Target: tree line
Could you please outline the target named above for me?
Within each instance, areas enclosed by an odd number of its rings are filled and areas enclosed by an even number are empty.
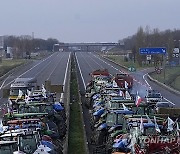
[[[15,49],[17,54],[18,54],[22,55],[20,54],[27,53],[25,54],[30,55],[31,52],[34,52],[43,50],[52,51],[53,49],[53,45],[58,43],[60,42],[56,39],[52,38],[48,38],[47,40],[39,38],[33,38],[32,36],[26,35],[22,35],[24,36],[4,36],[4,49],[7,49],[7,47],[11,47]]]
[[[133,56],[134,56],[134,60],[137,60],[140,65],[142,64],[142,61],[146,59],[146,56],[140,55],[139,52],[139,48],[146,47],[166,47],[169,60],[173,57],[172,56],[173,48],[179,48],[180,46],[180,30],[176,29],[172,30],[169,29],[164,31],[161,31],[157,28],[155,28],[151,30],[149,26],[144,27],[146,28],[140,27],[138,28],[137,33],[122,40],[119,40],[119,42],[124,42],[124,46],[125,50],[132,50]],[[160,60],[162,59],[162,55],[153,55],[153,59],[156,61]]]

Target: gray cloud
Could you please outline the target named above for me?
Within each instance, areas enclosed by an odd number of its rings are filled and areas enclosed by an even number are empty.
[[[35,33],[35,37],[40,37],[44,38],[53,37],[66,42],[116,42],[117,40],[134,34],[139,26],[144,26],[148,25],[152,28],[158,28],[161,30],[179,28],[180,22],[178,17],[180,13],[180,0],[108,0],[12,0],[1,0],[0,19],[1,19],[0,26],[0,35],[11,34],[18,35]]]

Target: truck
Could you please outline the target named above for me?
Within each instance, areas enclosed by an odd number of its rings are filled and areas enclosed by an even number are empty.
[[[120,88],[126,88],[126,85],[124,84],[127,84],[127,88],[130,89],[133,87],[133,76],[132,78],[129,74],[121,73],[120,74],[116,74],[115,78],[114,79],[117,84]]]
[[[36,89],[37,85],[37,80],[34,78],[16,78],[14,82],[10,85],[10,94],[9,99],[12,101],[16,100],[17,97],[19,93],[19,89],[20,90],[22,91],[24,95],[21,97],[25,97],[24,96],[27,92],[27,90],[31,91],[32,89]]]

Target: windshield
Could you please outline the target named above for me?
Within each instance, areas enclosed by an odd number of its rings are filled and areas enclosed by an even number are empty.
[[[148,127],[150,128],[146,128],[144,131],[144,134],[148,136],[149,135],[155,135],[156,133],[155,127]]]
[[[133,108],[132,106],[132,111],[137,114],[142,115],[146,114],[145,113],[145,108],[143,107],[138,107],[134,106]]]
[[[148,98],[161,98],[161,94],[157,93],[150,93],[149,95],[148,93]]]
[[[159,107],[170,107],[169,103],[157,103],[156,106]]]
[[[112,102],[114,103],[110,102],[108,104],[107,102],[107,107],[113,109],[117,109],[122,108],[122,107],[121,103]]]
[[[20,87],[18,88],[11,88],[10,91],[10,95],[13,96],[18,96],[19,92],[20,89],[23,93],[23,94],[27,94],[27,89],[31,91],[31,89],[26,88],[22,87],[24,88]]]
[[[52,105],[42,105],[38,106],[40,105],[36,106],[28,106],[24,107],[23,105],[19,107],[19,113],[49,113],[53,112],[53,108]]]
[[[108,113],[107,117],[106,122],[108,126],[120,125],[123,124],[123,114],[122,114]]]
[[[106,124],[109,126],[113,126],[115,122],[115,117],[113,113],[108,113],[107,116],[106,120]]]
[[[116,101],[120,100],[124,100],[124,97],[119,96],[121,97],[117,96],[119,97],[114,96],[116,97],[112,97],[113,102],[114,101],[118,100]]]
[[[31,154],[37,149],[37,145],[35,135],[29,135],[25,136],[21,136],[19,139],[20,145],[20,151],[22,151],[26,153],[27,154]]]
[[[18,147],[16,143],[14,144],[8,145],[10,144],[4,145],[0,145],[0,154],[13,154],[13,151],[17,151],[17,147]]]
[[[26,107],[22,106],[19,108],[19,113],[38,113],[40,111],[40,107],[38,106],[30,106]]]

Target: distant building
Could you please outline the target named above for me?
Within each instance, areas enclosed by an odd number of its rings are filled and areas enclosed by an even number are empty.
[[[30,55],[30,57],[36,57],[40,56],[40,53],[38,52],[32,52]]]
[[[4,47],[4,36],[0,36],[0,49],[3,49]]]
[[[6,53],[4,49],[2,48],[0,48],[0,57],[6,58],[4,57],[6,57]]]
[[[54,44],[53,47],[53,51],[55,52],[59,51],[60,47],[60,45],[58,44]]]

